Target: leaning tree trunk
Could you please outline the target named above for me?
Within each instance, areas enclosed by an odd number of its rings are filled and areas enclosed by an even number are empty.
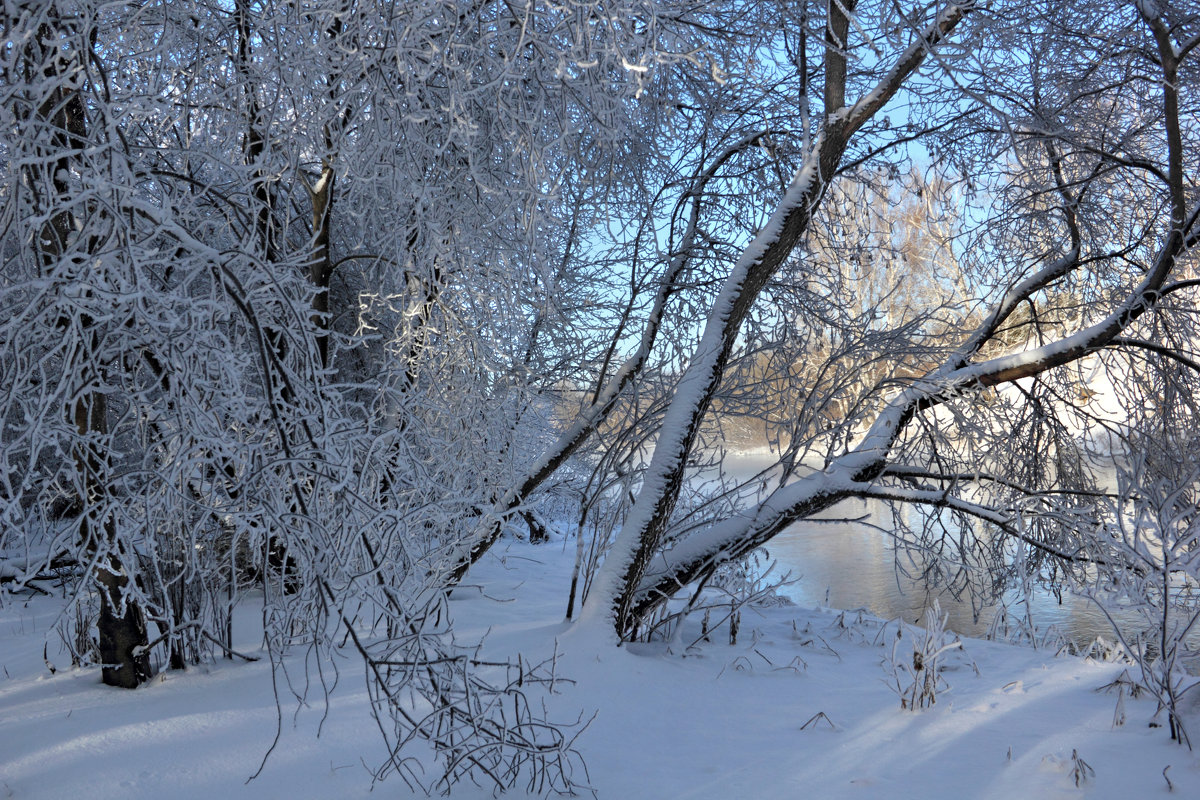
[[[693,534],[664,553],[663,536],[682,478],[682,467],[720,375],[744,311],[762,285],[760,272],[793,247],[795,225],[806,223],[834,171],[824,153],[840,155],[849,136],[883,105],[939,39],[946,35],[970,9],[968,4],[947,6],[924,36],[899,59],[877,87],[848,109],[842,102],[837,50],[829,47],[824,132],[771,220],[742,255],[710,313],[705,334],[672,399],[641,494],[596,579],[586,615],[613,626],[620,637],[634,635],[639,620],[680,588],[709,574],[719,563],[745,555],[793,522],[819,512],[846,496],[869,497],[954,509],[985,520],[1058,558],[1073,559],[1077,555],[1025,537],[1016,523],[1021,511],[975,504],[953,496],[943,486],[952,476],[915,487],[875,484],[894,456],[893,445],[916,415],[969,392],[1015,383],[1122,343],[1171,354],[1156,344],[1122,339],[1123,332],[1158,305],[1166,294],[1196,285],[1191,279],[1166,284],[1181,257],[1200,240],[1200,200],[1187,198],[1179,91],[1179,60],[1190,47],[1178,48],[1171,41],[1167,24],[1152,6],[1138,8],[1155,38],[1162,75],[1162,137],[1166,144],[1166,168],[1156,172],[1165,178],[1170,219],[1164,220],[1161,240],[1137,283],[1121,296],[1107,314],[1081,328],[1026,349],[976,360],[1020,305],[1071,272],[1091,268],[1089,259],[1081,258],[1081,228],[1074,211],[1078,194],[1087,189],[1058,180],[1071,247],[1007,291],[975,331],[944,360],[888,400],[858,444],[828,461],[823,470],[777,489],[756,505]],[[829,42],[844,41],[846,26],[831,2]]]
[[[726,365],[742,324],[761,291],[791,253],[804,234],[838,169],[851,137],[891,99],[939,41],[945,38],[970,10],[970,3],[947,5],[919,39],[903,52],[875,89],[852,106],[846,107],[846,56],[840,44],[846,41],[855,2],[830,3],[826,34],[824,105],[825,115],[822,130],[771,217],[733,267],[709,313],[705,331],[670,402],[642,490],[593,584],[593,600],[585,610],[585,617],[606,619],[622,639],[632,636],[637,626],[640,589],[653,559],[660,549],[683,482],[687,458],[696,440],[702,420],[725,373]]]

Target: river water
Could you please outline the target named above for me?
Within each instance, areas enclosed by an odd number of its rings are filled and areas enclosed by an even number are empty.
[[[1095,601],[1078,593],[1064,592],[1060,597],[1037,587],[1026,597],[1010,592],[1001,604],[977,608],[967,596],[957,598],[944,591],[931,590],[919,575],[919,570],[911,570],[913,578],[897,567],[897,554],[892,537],[886,532],[892,525],[891,511],[881,502],[854,500],[841,503],[819,516],[826,521],[803,521],[776,536],[766,547],[774,567],[773,575],[789,574],[794,581],[778,591],[803,606],[825,606],[841,609],[865,609],[877,617],[924,624],[925,613],[936,597],[944,614],[948,616],[947,628],[964,636],[985,637],[1005,605],[1010,638],[1017,639],[1017,619],[1025,618],[1024,631],[1032,631],[1039,642],[1069,642],[1081,650],[1102,637],[1110,643],[1116,639],[1112,623]],[[1149,629],[1154,621],[1131,609],[1110,606],[1110,612],[1127,637]],[[729,457],[726,467],[728,473],[745,479],[769,464],[764,455],[740,454]],[[899,554],[900,563],[908,563],[903,552]]]
[[[833,518],[864,518],[872,524],[848,522],[804,522],[795,524],[768,544],[768,552],[779,573],[789,572],[797,581],[782,588],[781,592],[803,606],[821,605],[844,609],[864,608],[883,619],[899,618],[911,623],[924,624],[925,611],[937,599],[944,614],[948,616],[947,628],[967,636],[983,636],[989,631],[1001,606],[976,607],[968,596],[956,598],[948,591],[931,590],[915,569],[904,569],[909,563],[906,553],[897,553],[891,536],[872,525],[886,528],[891,522],[891,513],[882,503],[854,501],[839,504],[824,515]],[[1083,647],[1101,636],[1110,641],[1116,636],[1105,614],[1091,599],[1065,592],[1060,599],[1046,591],[1035,588],[1027,599],[1013,592],[1005,597],[1009,618],[1026,618],[1040,636],[1048,633],[1051,626],[1065,639]],[[1149,624],[1136,614],[1121,613],[1125,627]]]

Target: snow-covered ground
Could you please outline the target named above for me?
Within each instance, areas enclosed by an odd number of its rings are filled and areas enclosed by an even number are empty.
[[[790,606],[744,610],[736,646],[723,628],[707,643],[686,647],[699,633],[699,618],[689,621],[676,643],[613,648],[562,623],[572,553],[561,545],[500,544],[453,603],[463,639],[486,632],[490,656],[548,657],[558,642],[558,673],[576,681],[546,699],[552,718],[566,721],[596,716],[577,741],[599,798],[1041,798],[1064,797],[1128,798],[1164,795],[1172,783],[1175,797],[1200,798],[1200,757],[1171,741],[1165,727],[1153,727],[1155,703],[1099,691],[1127,667],[974,639],[946,654],[945,688],[930,709],[905,712],[888,682],[897,626],[864,615]],[[222,662],[162,676],[133,693],[100,686],[98,670],[71,670],[50,634],[47,658],[59,668],[52,675],[43,661],[43,646],[60,608],[53,597],[7,597],[0,617],[0,798],[337,798],[411,795],[394,777],[372,789],[369,771],[384,757],[378,733],[368,714],[360,666],[343,660],[327,709],[314,673],[307,706],[298,704],[281,681],[282,735],[258,778],[248,781],[275,737],[277,715],[271,673],[265,663]],[[1194,692],[1187,717],[1193,736],[1200,740],[1200,696]],[[253,612],[247,611],[240,646],[254,651]],[[490,797],[490,789],[459,785],[454,797]],[[898,654],[907,662],[919,632],[909,631]],[[302,653],[289,664],[294,683],[303,681]]]

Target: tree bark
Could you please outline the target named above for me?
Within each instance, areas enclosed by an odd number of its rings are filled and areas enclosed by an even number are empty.
[[[329,292],[333,270],[330,245],[330,229],[335,183],[335,174],[330,164],[323,164],[319,179],[310,190],[312,208],[313,248],[310,261],[310,279],[316,290],[313,299],[314,323],[320,333],[315,337],[322,368],[329,366],[330,297]]]
[[[100,601],[98,628],[103,683],[124,688],[135,688],[151,677],[145,622],[141,608],[129,594],[129,575],[120,555],[114,520],[108,507],[107,460],[102,449],[107,432],[107,398],[92,387],[100,382],[98,362],[82,366],[78,397],[66,411],[80,439],[72,450],[80,480],[82,511],[79,536],[95,562]],[[87,145],[86,109],[78,88],[67,88],[67,73],[71,72],[72,59],[84,60],[85,32],[64,30],[54,6],[37,29],[37,40],[25,46],[28,66],[54,87],[42,102],[34,102],[34,116],[47,133],[46,164],[27,166],[33,186],[39,183],[49,191],[41,203],[52,212],[36,244],[43,267],[52,274],[61,273],[65,282],[73,279],[71,272],[62,270],[62,258],[74,245],[90,251],[90,241],[72,242],[83,226],[73,210],[61,206],[69,201],[71,188],[67,182],[72,154],[82,152]],[[87,343],[81,350],[95,362],[100,337],[96,321],[84,311],[79,318],[77,332]],[[82,64],[73,65],[82,72]]]

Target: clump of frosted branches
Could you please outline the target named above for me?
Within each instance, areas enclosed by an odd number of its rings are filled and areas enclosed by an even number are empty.
[[[1171,738],[1192,747],[1181,713],[1181,699],[1200,684],[1187,668],[1195,669],[1200,652],[1200,528],[1200,465],[1195,454],[1195,438],[1177,427],[1164,435],[1140,436],[1131,441],[1131,454],[1118,472],[1118,491],[1109,505],[1108,523],[1099,530],[1097,546],[1102,555],[1101,565],[1108,589],[1096,602],[1109,618],[1124,650],[1132,655],[1142,672],[1139,684],[1157,699],[1160,711],[1166,711]],[[1109,607],[1114,601],[1127,604],[1138,611],[1148,627],[1137,633],[1125,630],[1111,617]]]
[[[885,665],[889,673],[888,686],[899,695],[902,710],[917,710],[935,705],[938,695],[949,688],[942,674],[942,658],[948,651],[962,648],[962,641],[956,637],[951,641],[947,641],[948,635],[945,625],[948,617],[943,615],[939,603],[935,600],[933,606],[926,610],[926,626],[924,631],[908,628],[901,622]]]

